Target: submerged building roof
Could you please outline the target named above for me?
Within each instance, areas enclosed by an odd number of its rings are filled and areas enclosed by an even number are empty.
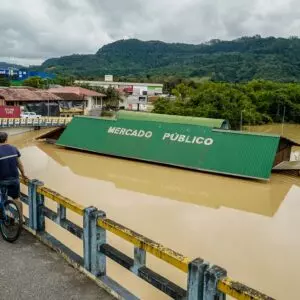
[[[124,119],[120,118],[115,120],[87,117],[75,117],[57,141],[57,145],[110,155],[176,166],[203,171],[234,176],[268,180],[270,176],[282,138],[278,135],[274,135],[239,132],[212,128],[211,126],[205,126],[186,124],[179,124],[175,122],[153,122],[148,120]],[[285,140],[290,146],[298,144],[294,142]],[[78,138],[78,132],[85,132],[85,134]]]
[[[214,128],[218,128],[229,129],[230,125],[228,121],[223,119],[219,119],[203,118],[183,116],[173,115],[159,114],[139,112],[123,111],[122,110],[117,113],[117,119],[130,120],[151,121],[168,123],[179,124],[184,124],[204,126]]]

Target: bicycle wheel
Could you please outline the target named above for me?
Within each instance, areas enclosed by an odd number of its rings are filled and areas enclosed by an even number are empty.
[[[4,204],[4,208],[2,221],[0,226],[2,238],[8,242],[12,243],[17,240],[21,232],[22,228],[22,221],[20,216],[20,212],[17,206],[13,201],[9,200],[6,200]]]

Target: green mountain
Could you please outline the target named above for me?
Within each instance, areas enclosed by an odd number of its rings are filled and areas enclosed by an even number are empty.
[[[149,78],[160,78],[172,76],[183,77],[209,77],[213,80],[217,81],[240,82],[255,79],[262,79],[287,82],[300,81],[300,41],[297,37],[285,38],[277,38],[273,37],[263,38],[259,36],[245,37],[230,41],[213,40],[207,43],[197,45],[177,43],[166,43],[159,41],[142,41],[134,39],[118,41],[104,46],[94,55],[74,55],[49,59],[42,64],[41,69],[50,72],[54,72],[58,74],[71,75],[84,78],[99,77],[109,73],[118,76]]]

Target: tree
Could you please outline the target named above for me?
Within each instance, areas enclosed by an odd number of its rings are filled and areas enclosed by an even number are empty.
[[[98,87],[93,87],[87,84],[81,84],[77,86],[79,86],[83,88],[89,89],[105,95],[107,96],[103,98],[103,104],[105,109],[109,109],[112,108],[114,109],[119,107],[119,102],[122,102],[123,100],[118,90],[110,86],[111,87],[105,88],[100,86]]]
[[[115,108],[119,107],[119,102],[123,100],[122,99],[119,92],[114,88],[110,86],[105,90],[104,94],[106,94],[106,97],[104,98],[105,106],[108,108]]]
[[[185,101],[187,100],[191,93],[191,88],[183,83],[182,83],[178,85],[172,90],[172,95],[173,93],[176,97],[178,101],[186,102]]]
[[[23,81],[23,85],[26,86],[36,88],[44,88],[46,84],[44,80],[40,77],[36,76],[37,77],[31,77]]]
[[[52,81],[53,84],[55,84],[63,86],[70,86],[74,85],[75,78],[72,76],[62,76],[60,75],[58,76],[54,79]]]
[[[0,77],[0,88],[1,86],[4,87],[8,87],[12,84],[11,83],[9,79],[4,77]]]
[[[228,119],[234,129],[239,129],[241,116],[244,124],[262,124],[272,122],[281,122],[284,114],[286,122],[293,122],[300,123],[300,85],[293,83],[288,84],[268,81],[252,81],[245,84],[221,83],[209,82],[199,83],[192,87],[182,83],[173,90],[176,97],[176,101],[172,101],[160,99],[154,103],[154,108],[153,112],[163,114],[184,115],[189,116]]]

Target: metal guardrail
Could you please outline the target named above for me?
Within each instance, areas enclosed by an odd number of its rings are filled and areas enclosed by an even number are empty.
[[[69,123],[72,119],[73,118],[57,117],[45,117],[41,118],[0,118],[0,128],[21,127],[52,127],[63,126]]]
[[[106,258],[108,257],[169,296],[174,299],[203,300],[225,300],[227,295],[239,300],[272,300],[272,298],[229,278],[226,271],[221,267],[212,265],[200,258],[192,260],[123,226],[107,218],[105,213],[93,207],[86,208],[44,186],[42,182],[35,180],[29,180],[22,178],[20,182],[28,186],[28,195],[22,195],[22,201],[29,206],[29,217],[26,221],[30,230],[33,230],[37,237],[60,253],[70,262],[74,263],[103,284],[105,288],[113,294],[125,299],[137,299],[133,294],[126,290],[106,275]],[[187,290],[182,288],[150,269],[146,265],[146,253],[150,253],[187,274]],[[45,216],[83,241],[84,251],[83,258],[79,257],[72,251],[49,234],[45,232]],[[107,230],[134,245],[134,259],[129,257],[107,243],[106,236]],[[66,218],[67,209],[83,217],[83,228],[76,225]],[[44,206],[44,198],[50,199],[58,204],[57,213]]]

